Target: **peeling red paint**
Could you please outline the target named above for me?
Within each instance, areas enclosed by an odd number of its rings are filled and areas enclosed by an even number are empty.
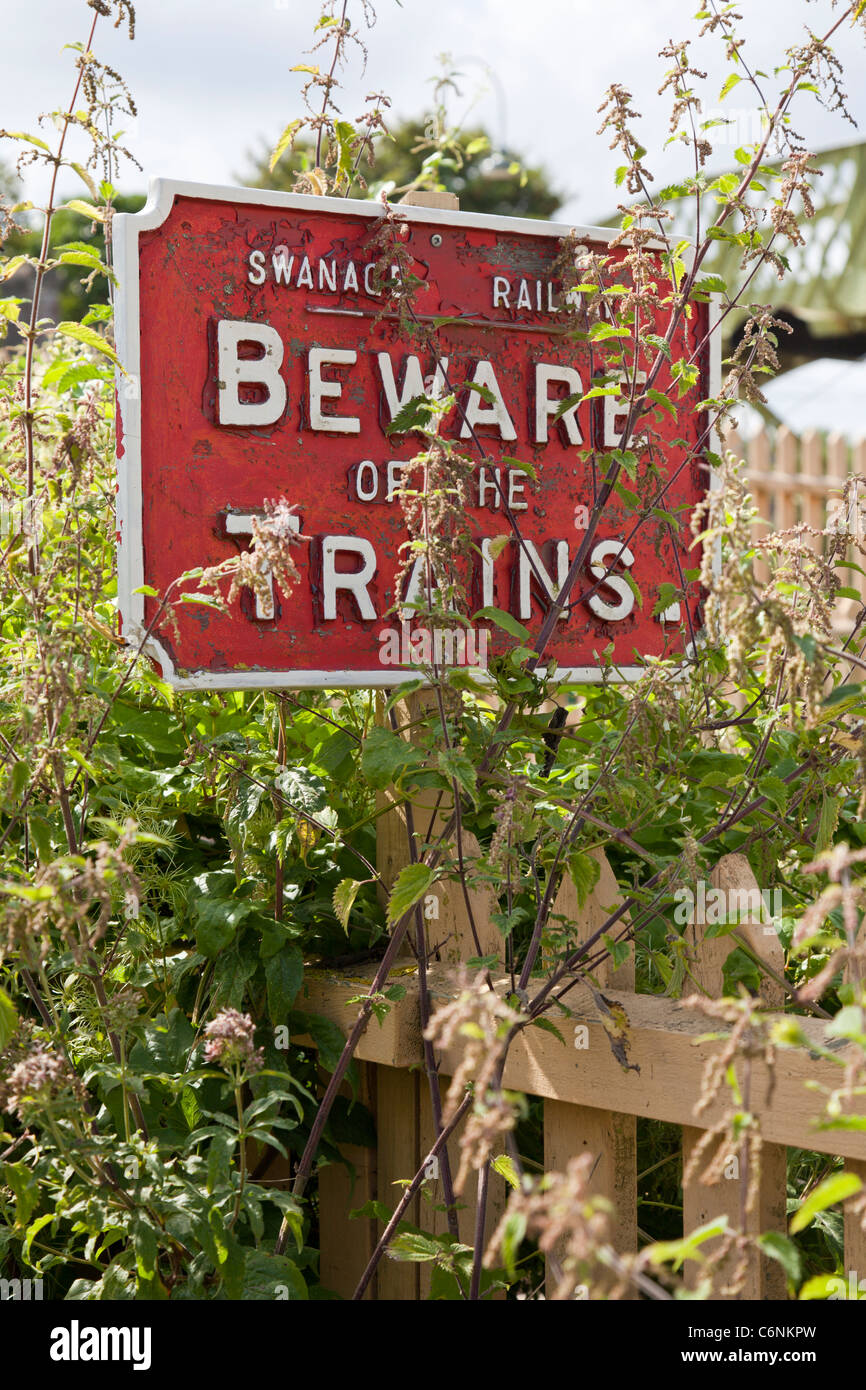
[[[256,620],[252,603],[237,603],[231,614],[179,612],[180,641],[165,624],[159,638],[181,671],[371,671],[379,665],[379,632],[390,623],[399,547],[406,539],[399,502],[361,503],[354,496],[359,463],[410,459],[418,444],[383,433],[388,416],[375,353],[389,351],[399,385],[406,355],[418,354],[425,377],[435,366],[423,347],[403,339],[395,320],[373,320],[381,302],[364,294],[362,269],[373,257],[367,240],[379,217],[316,210],[301,212],[182,196],[162,226],[140,234],[142,534],[145,582],[163,593],[184,570],[216,563],[235,553],[240,540],[225,534],[226,510],[255,512],[268,499],[284,496],[300,510],[303,534],[314,542],[296,550],[302,580],[291,595],[276,594],[275,620]],[[586,347],[555,334],[556,319],[544,310],[492,307],[493,276],[547,285],[559,246],[556,237],[478,227],[419,221],[415,215],[407,244],[425,285],[416,302],[423,315],[458,314],[492,324],[450,324],[439,329],[439,350],[455,383],[465,382],[480,359],[491,361],[517,431],[517,442],[504,442],[490,428],[479,431],[496,467],[505,455],[524,459],[537,470],[538,482],[524,484],[528,510],[518,513],[520,525],[555,575],[550,543],[566,540],[571,558],[582,536],[573,523],[575,505],[593,503],[590,470],[553,421],[546,446],[534,443],[532,380],[538,362],[576,366],[588,388]],[[633,665],[635,653],[654,656],[681,646],[680,631],[651,617],[659,582],[678,582],[670,542],[653,527],[629,542],[644,606],[619,623],[603,622],[583,605],[561,624],[549,650],[561,667],[588,667],[613,638],[615,663]],[[289,393],[283,418],[266,428],[224,427],[218,423],[215,324],[222,319],[268,322],[286,346],[282,372]],[[325,534],[363,536],[375,544],[378,568],[369,589],[378,620],[361,620],[350,596],[340,593],[337,621],[324,620],[315,546]],[[328,377],[343,382],[342,398],[323,407],[361,418],[359,434],[333,435],[309,429],[307,351],[315,347],[354,348],[359,358],[351,369],[330,367]],[[360,292],[338,293],[278,284],[271,277],[273,248],[283,245],[297,256],[356,263]],[[706,422],[690,405],[709,394],[707,353],[702,354],[702,383],[684,401],[677,422],[667,417],[658,426],[666,445],[662,469],[673,473],[686,454],[676,437],[694,444]],[[698,564],[689,546],[688,511],[704,491],[703,465],[693,462],[683,471],[666,505],[684,510],[680,562],[685,570]],[[496,566],[494,604],[515,612],[516,546],[512,539]],[[469,517],[477,541],[509,529],[502,510],[472,506]],[[634,519],[623,501],[613,499],[597,537],[625,539]],[[602,400],[582,405],[578,418],[585,441],[597,429]],[[707,333],[707,307],[698,305],[687,330],[691,352]],[[269,276],[261,286],[249,282],[249,256],[262,251]],[[535,597],[529,626],[538,629],[544,610]],[[314,310],[367,310],[367,318]],[[118,408],[118,458],[124,454],[121,412]],[[509,639],[494,630],[491,653]],[[697,618],[697,590],[688,607]],[[146,622],[156,610],[147,600]],[[472,602],[483,602],[477,584]]]

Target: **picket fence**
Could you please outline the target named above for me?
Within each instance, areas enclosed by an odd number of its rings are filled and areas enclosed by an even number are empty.
[[[723,1099],[695,1117],[706,1061],[722,1044],[701,1039],[717,1025],[673,999],[634,993],[633,963],[628,961],[599,979],[606,999],[621,1006],[628,1021],[628,1061],[638,1069],[624,1070],[614,1056],[592,994],[578,983],[568,996],[571,1017],[554,1016],[565,1041],[534,1026],[524,1030],[511,1047],[503,1081],[508,1088],[544,1099],[544,1167],[562,1169],[575,1154],[592,1153],[597,1160],[590,1189],[611,1199],[615,1209],[611,1244],[621,1255],[639,1249],[636,1120],[648,1117],[680,1126],[684,1167],[705,1130],[722,1118]],[[434,1141],[428,1083],[423,1068],[418,972],[404,961],[392,974],[407,991],[382,1022],[370,1021],[358,1048],[361,1098],[376,1119],[376,1149],[353,1146],[343,1150],[354,1171],[335,1163],[319,1172],[321,1280],[344,1297],[352,1296],[383,1228],[374,1218],[349,1218],[349,1212],[376,1198],[393,1211],[407,1181],[419,1170]],[[806,1082],[829,1088],[840,1085],[840,1068],[806,1048],[779,1050],[771,1077],[762,1060],[750,1060],[749,1107],[758,1118],[762,1139],[759,1196],[745,1223],[750,1232],[786,1231],[786,1146],[843,1156],[846,1169],[866,1180],[866,1132],[853,1130],[818,1130],[813,1123],[821,1098]],[[456,884],[439,884],[439,918],[431,922],[430,947],[439,946],[442,960],[428,971],[431,1009],[454,997],[457,959],[474,955],[466,908]],[[724,1214],[731,1228],[741,1229],[747,1163],[726,1165],[728,1176],[709,1186],[701,1181],[703,1161],[683,1188],[683,1226],[687,1233]],[[308,970],[302,1008],[328,1017],[346,1032],[357,1015],[357,997],[369,988],[371,974]],[[561,889],[553,909],[573,923],[572,943],[591,934],[622,901],[605,856],[598,854],[602,873],[590,900],[579,909],[570,879]],[[704,939],[702,922],[687,926],[691,992],[721,993],[723,962],[735,943],[728,937]],[[759,909],[738,928],[742,938],[771,968],[761,995],[769,1008],[781,1006],[782,947]],[[385,1259],[365,1297],[398,1300],[423,1299],[429,1286],[429,1266]],[[747,1278],[738,1296],[745,1299],[785,1299],[786,1281],[781,1265],[757,1253],[749,1256]],[[441,1177],[428,1179],[404,1217],[435,1233],[446,1230]],[[711,883],[729,893],[746,890],[757,903],[757,886],[745,857],[730,853],[713,870]],[[866,1236],[857,1218],[845,1213],[845,1270],[866,1277]],[[473,890],[473,911],[485,950],[498,950],[499,932],[489,921],[490,903]],[[459,1222],[461,1239],[472,1245],[475,1222],[474,1184],[465,1188]],[[487,1236],[508,1200],[505,1182],[491,1173]],[[460,1058],[457,1045],[439,1054],[442,1093]],[[809,1042],[825,1042],[821,1019],[799,1019]],[[395,844],[388,833],[379,870],[396,871]],[[694,1285],[700,1266],[690,1261],[684,1271],[687,1284]],[[493,973],[497,990],[509,988],[508,976]],[[453,1142],[448,1144],[453,1172],[459,1159]]]
[[[684,1170],[704,1132],[722,1118],[722,1099],[695,1116],[707,1060],[721,1044],[702,1040],[713,1026],[705,1016],[674,999],[635,993],[633,959],[595,975],[607,999],[620,1004],[628,1021],[628,1071],[616,1060],[591,992],[578,982],[568,996],[570,1018],[555,1020],[566,1041],[533,1026],[520,1033],[509,1054],[504,1077],[506,1087],[543,1099],[545,1168],[562,1170],[573,1155],[589,1152],[596,1158],[591,1189],[613,1202],[612,1246],[623,1255],[639,1249],[636,1121],[651,1118],[680,1127]],[[406,1182],[418,1172],[434,1141],[428,1080],[424,1072],[418,970],[409,956],[391,974],[406,990],[381,1023],[371,1020],[357,1048],[360,1097],[376,1120],[376,1148],[343,1147],[351,1168],[335,1163],[321,1169],[318,1183],[322,1283],[344,1297],[351,1297],[384,1229],[374,1217],[350,1218],[349,1213],[375,1198],[393,1212]],[[815,1052],[801,1048],[779,1050],[771,1076],[760,1058],[749,1062],[749,1108],[758,1120],[762,1141],[758,1198],[744,1218],[747,1232],[787,1231],[786,1150],[789,1146],[843,1157],[845,1169],[866,1180],[866,1131],[817,1129],[818,1087],[838,1087],[841,1069]],[[866,439],[850,447],[841,436],[795,435],[779,428],[774,441],[763,431],[746,442],[729,432],[723,445],[744,460],[759,514],[756,536],[802,523],[821,531],[848,472],[866,474]],[[445,881],[436,885],[437,912],[428,922],[428,947],[437,957],[427,973],[431,1010],[454,997],[458,964],[478,954],[460,884]],[[731,1229],[743,1229],[748,1164],[726,1164],[730,1176],[706,1184],[701,1162],[683,1184],[683,1225],[685,1233],[725,1215]],[[326,1016],[347,1034],[374,972],[307,970],[301,1009]],[[600,881],[582,907],[567,875],[552,910],[569,922],[572,946],[591,935],[623,901],[613,873],[599,851]],[[782,1009],[783,949],[763,910],[753,909],[736,934],[768,966],[760,996],[769,1009]],[[706,938],[699,919],[687,927],[690,991],[717,997],[732,937]],[[410,858],[405,813],[398,798],[384,794],[378,826],[377,868],[385,891]],[[429,1292],[430,1265],[394,1261],[385,1256],[363,1297],[415,1301]],[[738,1298],[785,1299],[787,1286],[782,1265],[754,1250]],[[755,904],[761,895],[745,857],[729,853],[712,870],[711,885]],[[404,1218],[434,1233],[447,1230],[441,1179],[436,1174],[426,1180]],[[844,1267],[854,1287],[866,1276],[866,1234],[857,1217],[845,1210]],[[500,953],[502,939],[490,916],[499,907],[494,897],[471,888],[468,894],[483,953]],[[494,1172],[490,1176],[486,1236],[490,1234],[508,1201],[506,1183]],[[474,1244],[475,1200],[471,1182],[458,1213],[461,1240]],[[445,813],[422,794],[415,801],[414,825],[431,820],[428,837]],[[454,1046],[438,1054],[442,1095],[460,1059]],[[815,1017],[798,1020],[809,1042],[824,1043],[824,1023]],[[401,721],[407,726],[424,713],[423,697],[412,696]],[[682,1273],[687,1285],[695,1286],[701,1265],[689,1260]],[[839,624],[850,621],[852,601],[841,601]],[[468,835],[463,850],[470,863],[479,848]],[[448,1145],[453,1173],[458,1165],[456,1136]],[[496,988],[506,992],[509,977],[493,971]],[[854,570],[848,582],[859,589],[865,581]],[[416,854],[426,848],[416,831]]]
[[[834,516],[842,516],[842,490],[846,477],[853,474],[866,478],[866,438],[851,443],[838,432],[825,436],[813,430],[799,437],[782,425],[772,435],[764,428],[747,440],[733,430],[723,436],[723,448],[745,462],[745,474],[758,514],[752,533],[756,541],[775,531],[787,531],[802,523],[818,532],[833,524]],[[866,541],[866,483],[858,491],[859,505],[852,506],[848,522],[857,538]],[[840,631],[848,630],[860,606],[853,598],[840,598],[834,623]],[[866,577],[854,569],[842,570],[842,583],[866,596]],[[756,567],[756,578],[766,580],[767,566],[759,561]],[[863,556],[852,552],[846,557],[865,568]],[[822,545],[821,537],[810,537],[815,548]]]

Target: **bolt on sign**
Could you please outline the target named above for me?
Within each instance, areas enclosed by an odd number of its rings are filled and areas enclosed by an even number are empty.
[[[114,219],[115,258],[120,280],[118,464],[119,598],[123,633],[153,657],[167,680],[181,688],[390,686],[407,680],[407,668],[430,662],[412,605],[426,594],[423,558],[406,572],[400,468],[425,446],[419,435],[388,430],[405,405],[423,393],[456,393],[458,404],[439,426],[473,461],[467,507],[474,561],[467,583],[472,612],[494,607],[536,632],[582,540],[609,451],[620,448],[629,399],[605,373],[604,350],[622,342],[602,319],[581,342],[556,267],[570,226],[399,205],[394,226],[418,282],[413,311],[435,334],[413,339],[382,284],[381,248],[371,244],[386,212],[382,204],[158,181],[143,212]],[[644,658],[681,651],[699,622],[700,593],[693,578],[683,592],[681,573],[697,569],[688,518],[706,488],[707,416],[696,404],[715,392],[708,331],[715,306],[698,302],[672,355],[698,365],[697,380],[675,405],[654,409],[652,448],[644,433],[628,444],[635,471],[654,470],[665,518],[638,521],[637,483],[626,474],[606,507],[571,598],[547,649],[567,680],[598,680],[605,651],[621,679],[637,676]],[[177,603],[169,622],[159,600],[186,571],[217,565],[252,543],[252,524],[270,501],[285,498],[303,543],[291,547],[301,578],[286,594],[272,576],[257,592],[242,590],[228,611]],[[473,635],[431,634],[445,664],[483,665],[518,640],[498,624],[479,619]],[[609,230],[577,229],[568,246],[608,254]],[[611,249],[610,280],[628,285],[627,247]],[[656,387],[673,395],[667,363]],[[659,261],[659,292],[670,290]],[[656,332],[666,330],[665,310],[659,310]]]

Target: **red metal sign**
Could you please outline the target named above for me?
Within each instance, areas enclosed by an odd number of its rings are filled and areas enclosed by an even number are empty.
[[[378,288],[371,239],[384,213],[379,204],[157,182],[142,214],[115,218],[115,255],[122,288],[117,344],[127,374],[119,379],[119,599],[124,633],[134,643],[153,625],[146,647],[168,680],[181,687],[384,686],[402,683],[423,649],[408,641],[395,582],[407,533],[399,498],[400,465],[419,451],[418,436],[388,434],[387,428],[403,404],[437,381],[457,388],[467,419],[456,409],[441,427],[475,459],[468,505],[470,527],[479,552],[469,585],[473,609],[497,606],[536,632],[579,544],[594,500],[592,466],[583,456],[592,441],[602,451],[619,445],[625,401],[613,394],[589,400],[555,418],[563,400],[591,389],[588,347],[564,336],[555,261],[568,226],[401,206],[402,239],[421,287],[415,301],[423,320],[448,318],[436,333],[437,358],[406,337]],[[641,658],[682,649],[687,637],[685,602],[653,617],[663,583],[679,586],[679,569],[695,568],[687,516],[707,485],[700,450],[707,418],[692,405],[711,393],[707,305],[697,305],[689,323],[684,353],[698,363],[701,377],[674,417],[660,411],[653,461],[661,487],[675,479],[659,505],[683,518],[680,533],[658,524],[634,530],[634,506],[616,494],[606,509],[576,592],[590,591],[559,624],[547,652],[575,680],[598,679],[600,653],[611,644],[619,676],[634,676]],[[218,563],[250,543],[252,522],[270,498],[290,502],[306,544],[294,548],[301,579],[291,592],[242,593],[229,614],[192,606],[177,611],[178,630],[157,614],[160,595],[185,571]],[[512,641],[500,628],[479,621],[475,649],[452,658],[482,665]],[[581,245],[606,252],[610,232],[578,228]],[[482,542],[507,533],[506,500],[522,535],[490,550]],[[695,627],[699,594],[694,584],[687,604]]]

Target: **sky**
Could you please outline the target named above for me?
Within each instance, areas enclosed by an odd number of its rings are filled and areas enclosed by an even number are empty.
[[[448,52],[464,76],[455,114],[475,102],[472,119],[486,124],[496,143],[506,144],[548,169],[553,185],[564,193],[563,221],[590,224],[616,208],[613,172],[621,161],[596,132],[601,119],[596,112],[607,86],[616,79],[632,90],[657,183],[664,184],[683,171],[686,153],[678,146],[665,149],[668,106],[657,94],[667,64],[654,56],[663,43],[697,31],[694,0],[618,0],[616,7],[593,0],[405,0],[377,0],[378,20],[369,31],[363,25],[361,0],[349,0],[349,9],[369,49],[365,72],[357,50],[351,57],[338,98],[348,119],[358,117],[368,91],[387,91],[396,117],[418,116],[429,103],[438,54]],[[139,107],[138,119],[127,125],[127,142],[145,171],[130,170],[118,181],[125,191],[143,190],[148,177],[160,176],[214,184],[238,183],[249,166],[248,151],[274,142],[288,121],[301,114],[301,76],[289,70],[297,63],[318,61],[308,56],[319,0],[139,0],[135,40],[100,18],[94,49],[126,78]],[[30,0],[15,5],[15,62],[6,62],[0,104],[0,127],[38,133],[38,115],[68,102],[74,80],[74,55],[62,45],[85,39],[92,13],[83,0]],[[754,66],[770,70],[787,44],[800,41],[805,22],[822,32],[838,14],[827,0],[742,0],[743,26]],[[803,93],[794,124],[814,149],[866,138],[866,49],[861,31],[840,34],[836,41],[860,132]],[[720,146],[716,162],[724,167],[755,120],[744,83],[727,98],[725,111],[737,121]],[[726,71],[718,38],[705,38],[694,50],[695,63],[708,71],[705,112],[719,114],[718,93]],[[30,172],[25,191],[36,200],[44,192],[44,180]],[[72,175],[61,187],[67,195],[84,193]]]

